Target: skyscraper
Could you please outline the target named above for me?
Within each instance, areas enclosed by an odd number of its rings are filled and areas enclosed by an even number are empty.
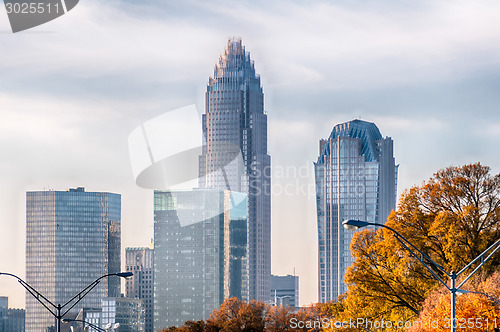
[[[214,75],[209,78],[206,95],[206,111],[202,119],[203,132],[206,142],[200,160],[200,187],[214,188],[222,190],[230,190],[246,193],[248,197],[249,294],[251,299],[269,301],[271,268],[270,175],[270,157],[267,151],[267,114],[264,110],[264,98],[259,76],[255,72],[254,64],[239,38],[228,41],[227,47],[215,66]]]
[[[154,285],[154,330],[181,325],[188,320],[208,319],[213,310],[217,309],[225,298],[235,297],[248,301],[247,238],[247,206],[246,195],[236,192],[207,189],[199,189],[192,191],[155,191],[154,202],[155,211],[154,236],[154,264],[155,268]]]
[[[121,228],[121,195],[101,192],[87,192],[80,187],[66,191],[42,191],[26,192],[26,281],[55,304],[63,304],[100,276],[120,272]],[[32,296],[26,293],[26,332],[45,332],[47,328],[55,325],[54,317]],[[70,311],[76,316],[82,307],[99,308],[103,297],[120,297],[120,278],[104,278],[99,285]]]
[[[373,123],[358,120],[354,120],[334,126],[328,140],[320,140],[318,161],[314,164],[315,172],[319,253],[318,258],[318,279],[319,301],[324,302],[337,299],[339,295],[347,291],[344,279],[346,268],[354,262],[349,250],[353,232],[346,231],[342,226],[342,222],[347,219],[356,219],[383,224],[396,203],[397,166],[393,154],[393,141],[390,137],[383,138],[377,126]]]
[[[153,332],[153,303],[154,267],[154,250],[149,248],[141,247],[143,248],[126,248],[126,272],[133,272],[134,275],[126,280],[126,297],[142,299],[145,312],[145,332]]]

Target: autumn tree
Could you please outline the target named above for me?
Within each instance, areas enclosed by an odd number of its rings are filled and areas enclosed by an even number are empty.
[[[500,175],[490,175],[490,168],[477,163],[460,167],[449,167],[439,171],[427,182],[404,192],[400,199],[397,210],[392,212],[385,224],[406,238],[426,255],[443,267],[447,272],[458,271],[500,238]],[[349,291],[343,302],[344,309],[340,315],[377,320],[383,319],[395,321],[401,320],[405,321],[416,318],[422,308],[423,301],[438,284],[434,277],[400,244],[390,230],[382,228],[371,230],[364,230],[356,233],[351,244],[351,248],[355,261],[345,275]],[[483,269],[485,277],[500,267],[499,255],[495,255]],[[431,265],[434,272],[447,283],[447,276],[438,269]]]
[[[456,297],[456,322],[457,330],[466,330],[471,332],[480,331],[500,331],[500,303],[496,302],[500,297],[500,272],[497,272],[492,275],[484,282],[480,282],[481,277],[475,278],[476,282],[472,282],[472,287],[466,287],[471,293],[461,295]],[[441,287],[431,293],[425,301],[421,312],[413,327],[407,330],[409,332],[439,332],[450,331],[450,293],[445,287]]]
[[[217,332],[222,331],[227,332],[248,331],[256,332],[260,331],[271,332],[310,332],[323,330],[318,324],[324,316],[330,319],[331,313],[328,308],[329,304],[317,304],[307,307],[302,308],[296,311],[289,307],[280,306],[272,307],[262,302],[254,301],[247,303],[236,298],[231,298],[224,301],[219,308],[214,311],[206,322],[202,321],[188,321],[183,325],[179,327],[170,327],[162,330],[162,332]]]
[[[273,306],[275,307],[270,307],[265,318],[266,326],[266,332],[282,332],[291,331],[290,325],[290,321],[294,316],[293,310],[289,307],[281,306]]]
[[[215,310],[207,321],[207,325],[220,331],[228,332],[233,331],[264,331],[265,325],[265,319],[269,306],[262,302],[253,300],[248,303],[245,302],[236,298],[232,298],[230,299],[226,299],[221,305],[218,310]]]

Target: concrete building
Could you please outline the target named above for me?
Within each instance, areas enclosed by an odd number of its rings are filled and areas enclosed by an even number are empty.
[[[273,305],[289,306],[293,308],[299,308],[299,277],[290,275],[285,276],[271,275],[271,298],[273,302]]]
[[[393,141],[390,137],[383,138],[377,126],[373,123],[358,120],[354,120],[334,126],[328,140],[320,140],[318,161],[314,164],[315,173],[319,254],[318,259],[318,282],[319,302],[335,301],[339,295],[347,291],[344,279],[346,269],[354,262],[350,252],[350,245],[353,233],[342,228],[342,222],[347,219],[355,219],[384,224],[391,210],[396,206],[397,167],[393,154]]]
[[[8,297],[0,296],[0,332],[25,332],[25,310],[21,309],[9,308],[8,305]]]
[[[102,192],[87,192],[80,187],[66,191],[35,191],[26,193],[26,281],[55,304],[59,303],[63,304],[99,277],[107,274],[120,272],[121,230],[121,195]],[[55,325],[55,318],[28,292],[26,298],[26,332],[44,332]],[[68,315],[76,316],[83,307],[100,307],[102,298],[120,295],[120,277],[103,278],[99,285],[72,309]]]
[[[5,332],[5,327],[6,321],[8,317],[8,297],[0,296],[0,332]]]
[[[154,250],[150,248],[143,247],[139,248],[125,248],[126,264],[126,271],[135,273],[134,275],[126,280],[125,288],[126,292],[125,295],[128,298],[135,298],[143,300],[145,312],[145,332],[153,332],[153,311],[154,267]]]

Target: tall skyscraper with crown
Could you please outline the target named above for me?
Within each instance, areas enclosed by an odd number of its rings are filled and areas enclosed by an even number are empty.
[[[338,296],[347,291],[344,278],[347,267],[354,263],[350,251],[350,245],[353,233],[344,229],[341,223],[347,219],[355,219],[384,224],[391,211],[396,205],[397,167],[393,153],[393,140],[389,137],[383,138],[378,128],[374,123],[358,120],[354,120],[336,125],[327,140],[320,140],[318,161],[314,164],[315,173],[319,253],[318,258],[318,281],[319,301],[324,302],[336,300]]]
[[[200,180],[200,187],[212,188],[242,192],[248,194],[248,246],[249,298],[269,302],[271,266],[271,253],[270,158],[267,149],[267,114],[264,109],[264,97],[259,75],[255,73],[254,64],[240,39],[230,39],[224,52],[216,63],[213,76],[209,78],[206,94],[206,108],[202,120],[203,132],[206,142],[199,160]]]

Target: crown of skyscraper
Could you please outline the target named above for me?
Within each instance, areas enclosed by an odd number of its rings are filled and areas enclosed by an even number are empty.
[[[340,137],[345,137],[358,138],[362,140],[361,154],[365,156],[366,161],[372,161],[376,160],[375,145],[375,141],[379,140],[383,138],[377,126],[373,123],[356,119],[354,120],[339,124],[334,127],[329,137],[330,140]],[[328,144],[324,144],[322,150],[320,157],[330,153]]]
[[[256,77],[255,73],[254,64],[250,57],[250,53],[245,51],[245,46],[243,46],[241,38],[228,39],[228,42],[223,54],[219,55],[219,60],[215,66],[213,78],[232,77]]]

